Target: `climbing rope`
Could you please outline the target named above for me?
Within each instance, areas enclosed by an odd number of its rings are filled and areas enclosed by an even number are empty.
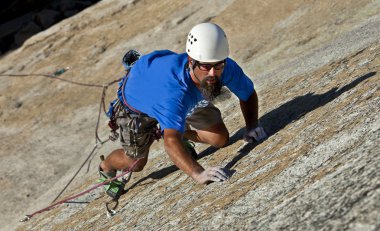
[[[24,219],[19,221],[23,222],[27,221],[35,215],[49,210],[57,205],[61,204],[85,194],[120,177],[121,177],[132,171],[133,169],[140,159],[137,159],[132,165],[129,170],[111,179],[105,181],[94,186],[93,187],[78,194],[64,199],[57,202],[56,201],[64,192],[73,181],[83,167],[88,162],[87,172],[89,171],[90,165],[92,159],[96,149],[102,147],[100,146],[109,141],[109,139],[101,140],[98,133],[100,117],[102,110],[106,113],[105,102],[106,92],[108,87],[120,81],[122,78],[118,79],[102,85],[98,84],[92,84],[74,81],[58,77],[60,75],[70,69],[68,68],[63,68],[58,70],[52,74],[0,74],[0,77],[31,77],[36,76],[43,77],[66,82],[76,85],[87,87],[91,87],[102,88],[102,92],[101,97],[95,129],[95,144],[93,148],[85,160],[73,176],[52,202],[52,204],[45,208],[37,211],[29,215],[26,215]],[[107,208],[108,212],[116,213],[114,212],[116,211],[108,209],[108,203]],[[115,209],[118,203],[116,202]]]
[[[63,73],[56,74],[58,73],[50,74],[36,74],[32,73],[30,74],[0,74],[0,77],[21,77],[21,78],[37,76],[39,77],[43,77],[66,82],[76,85],[88,87],[104,88],[104,85],[98,84],[92,84],[79,82],[57,77],[59,75]],[[118,80],[116,82],[116,80],[106,85],[108,85],[108,86],[113,84],[114,83],[119,81],[120,79]]]
[[[97,184],[90,188],[75,195],[71,196],[68,197],[64,199],[54,203],[40,210],[34,212],[34,213],[27,215],[25,215],[24,219],[20,220],[20,222],[25,222],[29,220],[34,216],[40,213],[42,213],[49,210],[54,207],[60,204],[64,203],[68,201],[79,197],[95,189],[104,185],[125,175],[133,171],[134,168],[141,159],[137,159],[128,170],[112,178],[108,179],[103,182]],[[115,213],[114,210],[109,210],[114,213]],[[116,204],[115,208],[117,206]]]

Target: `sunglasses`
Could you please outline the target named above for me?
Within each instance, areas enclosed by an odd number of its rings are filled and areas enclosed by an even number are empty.
[[[216,70],[220,70],[224,68],[225,66],[225,62],[226,64],[225,60],[218,62],[214,64],[211,64],[201,63],[197,61],[195,63],[196,67],[197,65],[198,67],[201,71],[210,71],[213,67]]]

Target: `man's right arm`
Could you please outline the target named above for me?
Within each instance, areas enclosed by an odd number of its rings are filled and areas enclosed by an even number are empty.
[[[181,133],[176,130],[172,129],[164,129],[164,145],[167,152],[169,156],[176,166],[199,183],[207,183],[211,181],[218,181],[216,182],[227,180],[228,176],[221,167],[212,167],[205,169],[195,160],[191,156],[186,150],[182,142],[182,138]]]

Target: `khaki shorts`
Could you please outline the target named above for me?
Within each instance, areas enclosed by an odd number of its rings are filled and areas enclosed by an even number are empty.
[[[123,110],[122,110],[117,113],[116,122],[119,126],[120,130],[120,142],[127,156],[128,156],[134,159],[139,158],[143,158],[148,156],[150,147],[154,140],[158,138],[157,132],[159,132],[158,123],[154,118],[143,116],[136,119],[137,115],[131,114]],[[201,130],[205,130],[212,126],[223,122],[220,110],[210,103],[205,107],[195,109],[193,113],[186,118],[186,130],[192,129]],[[138,131],[135,133],[136,123],[138,124]]]
[[[147,116],[138,116],[137,114],[129,113],[124,110],[120,110],[117,114],[116,118],[116,122],[119,127],[120,142],[124,150],[126,155],[134,159],[141,158],[148,156],[149,149],[154,140],[158,138],[157,133],[159,129],[157,125],[158,123],[155,119]]]

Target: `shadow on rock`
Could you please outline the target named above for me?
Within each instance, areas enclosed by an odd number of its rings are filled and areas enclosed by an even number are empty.
[[[259,120],[268,133],[268,137],[276,133],[292,122],[296,121],[306,114],[330,102],[338,97],[345,92],[353,88],[363,81],[375,75],[378,72],[370,72],[356,79],[350,83],[339,89],[335,87],[328,91],[322,94],[309,93],[305,95],[296,97],[264,115]],[[238,152],[238,155],[233,158],[225,167],[226,171],[231,175],[235,173],[236,171],[232,169],[234,165],[253,150],[260,142],[256,142],[254,143],[248,143],[241,148]],[[130,189],[150,178],[153,179],[160,179],[165,177],[178,170],[176,166],[173,165],[154,172],[145,177],[142,178],[129,187]],[[246,128],[242,128],[230,137],[229,146],[242,138]],[[199,154],[199,159],[212,154],[216,152],[219,148],[209,147]]]
[[[128,192],[129,189],[131,189],[140,184],[148,179],[161,179],[165,177],[178,170],[178,169],[175,165],[171,165],[173,166],[166,167],[157,171],[154,172],[140,179],[134,183],[127,189],[125,193]],[[148,184],[153,183],[155,182],[149,182],[151,183],[146,183]]]
[[[268,137],[276,133],[292,122],[296,121],[308,113],[320,107],[325,105],[338,97],[345,92],[355,87],[363,81],[377,74],[377,72],[370,72],[356,79],[350,83],[339,89],[335,87],[328,91],[322,94],[309,93],[305,95],[296,97],[264,115],[260,119],[261,125],[267,130]],[[226,165],[225,168],[230,169],[241,159],[248,154],[260,143],[256,142],[254,143],[248,143],[241,148],[238,152],[239,154],[233,158],[233,160]],[[230,140],[230,144],[231,144],[242,138],[246,128],[242,128],[233,135]]]

